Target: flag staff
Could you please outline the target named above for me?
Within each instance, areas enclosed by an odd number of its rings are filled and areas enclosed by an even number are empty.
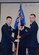
[[[18,34],[17,39],[18,39],[16,51],[16,55],[18,55],[19,47],[20,37],[19,33],[20,33],[19,27],[20,23],[20,19],[19,18],[18,30]]]

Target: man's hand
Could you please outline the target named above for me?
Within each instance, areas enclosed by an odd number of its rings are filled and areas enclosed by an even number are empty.
[[[15,42],[19,42],[20,40],[18,39],[22,38],[18,35],[16,40],[15,41]]]
[[[18,39],[20,39],[22,37],[18,35],[17,38]]]
[[[21,40],[17,39],[13,42],[21,42],[19,41]]]

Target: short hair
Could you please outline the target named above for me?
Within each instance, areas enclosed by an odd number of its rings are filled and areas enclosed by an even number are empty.
[[[12,19],[12,17],[11,16],[7,16],[6,19],[7,21],[8,18]]]
[[[37,16],[34,14],[30,14],[31,17],[33,15],[35,17]]]

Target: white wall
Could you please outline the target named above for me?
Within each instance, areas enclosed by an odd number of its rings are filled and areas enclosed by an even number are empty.
[[[18,12],[20,4],[18,3],[4,3],[2,4],[1,5],[1,26],[6,22],[6,18],[9,14],[13,19],[12,24],[12,28],[13,27],[15,20],[19,13]],[[23,10],[25,15],[26,20],[26,24],[28,27],[30,23],[29,20],[29,16],[31,13],[35,13],[37,17],[36,20],[36,21],[38,24],[39,26],[39,3],[34,3],[36,4],[32,3],[23,3],[22,6],[23,6]],[[38,43],[39,41],[39,33],[38,35]],[[0,41],[1,39],[1,34],[0,36]]]

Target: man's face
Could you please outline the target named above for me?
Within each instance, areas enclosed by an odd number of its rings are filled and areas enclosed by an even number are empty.
[[[7,20],[7,24],[10,25],[11,25],[12,21],[12,19],[8,18]]]
[[[36,17],[35,18],[32,14],[32,16],[30,16],[30,22],[33,23],[34,22]]]

